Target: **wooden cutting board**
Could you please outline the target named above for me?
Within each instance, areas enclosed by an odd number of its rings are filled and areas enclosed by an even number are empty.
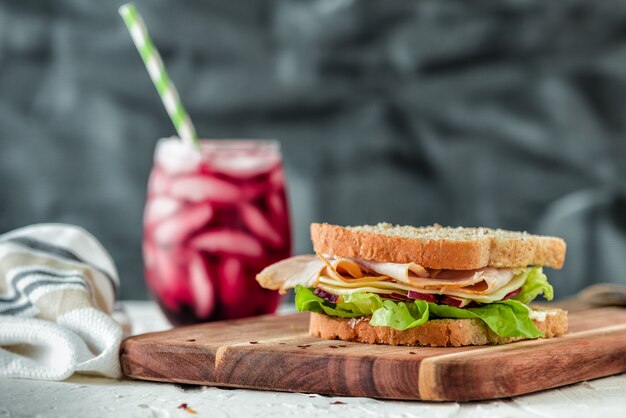
[[[509,397],[619,373],[626,371],[626,309],[604,308],[570,314],[570,331],[565,336],[554,339],[525,341],[499,346],[448,348],[397,347],[323,340],[308,336],[308,313],[283,316],[268,316],[198,325],[132,337],[124,341],[121,351],[122,369],[127,376],[146,380],[256,389],[409,400],[462,401]]]

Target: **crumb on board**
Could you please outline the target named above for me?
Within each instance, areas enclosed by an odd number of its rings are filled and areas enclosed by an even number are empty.
[[[189,407],[187,403],[182,403],[176,408],[185,410],[187,413],[192,414],[197,414],[197,411],[192,408]]]

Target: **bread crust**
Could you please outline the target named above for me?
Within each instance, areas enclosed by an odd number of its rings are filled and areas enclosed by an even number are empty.
[[[352,318],[339,318],[317,313],[311,313],[309,331],[310,335],[331,340],[336,339],[355,342],[401,346],[421,346],[454,347],[474,345],[505,344],[526,339],[522,337],[500,337],[487,327],[485,323],[477,319],[438,319],[430,320],[421,326],[402,331],[390,327],[380,326],[373,326],[369,324],[370,317]],[[543,309],[547,313],[544,321],[532,320],[538,329],[544,333],[544,338],[552,338],[565,334],[567,330],[567,311],[559,309]]]
[[[363,227],[371,230],[358,230],[353,228],[327,224],[313,223],[311,227],[311,239],[316,252],[324,254],[382,262],[403,263],[414,262],[428,268],[437,269],[468,270],[486,267],[505,268],[526,267],[530,265],[545,266],[560,269],[564,263],[566,248],[565,242],[559,238],[483,228],[443,228],[436,225],[428,228],[396,227],[386,224],[370,227]],[[384,232],[391,231],[409,231],[403,236],[399,234],[391,235]]]

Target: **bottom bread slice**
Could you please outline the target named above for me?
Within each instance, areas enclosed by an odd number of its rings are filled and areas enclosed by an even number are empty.
[[[503,344],[526,339],[522,337],[501,337],[496,334],[483,322],[477,319],[438,319],[430,320],[421,326],[402,331],[390,327],[380,326],[373,326],[369,324],[369,317],[353,318],[339,318],[317,313],[311,313],[309,331],[311,335],[323,338],[366,343],[409,346],[435,346],[439,347],[498,344]],[[544,338],[556,337],[566,333],[568,324],[567,311],[559,309],[538,309],[533,310],[539,313],[533,321],[539,330],[544,333]]]

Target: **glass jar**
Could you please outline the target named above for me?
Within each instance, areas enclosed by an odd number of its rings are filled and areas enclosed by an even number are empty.
[[[265,266],[291,256],[291,233],[280,147],[278,141],[262,140],[202,140],[199,151],[176,138],[159,140],[155,153],[155,162],[150,177],[144,217],[144,231],[143,248],[146,280],[166,316],[175,325],[244,317],[275,312],[280,300],[278,293],[261,288],[254,278]]]

